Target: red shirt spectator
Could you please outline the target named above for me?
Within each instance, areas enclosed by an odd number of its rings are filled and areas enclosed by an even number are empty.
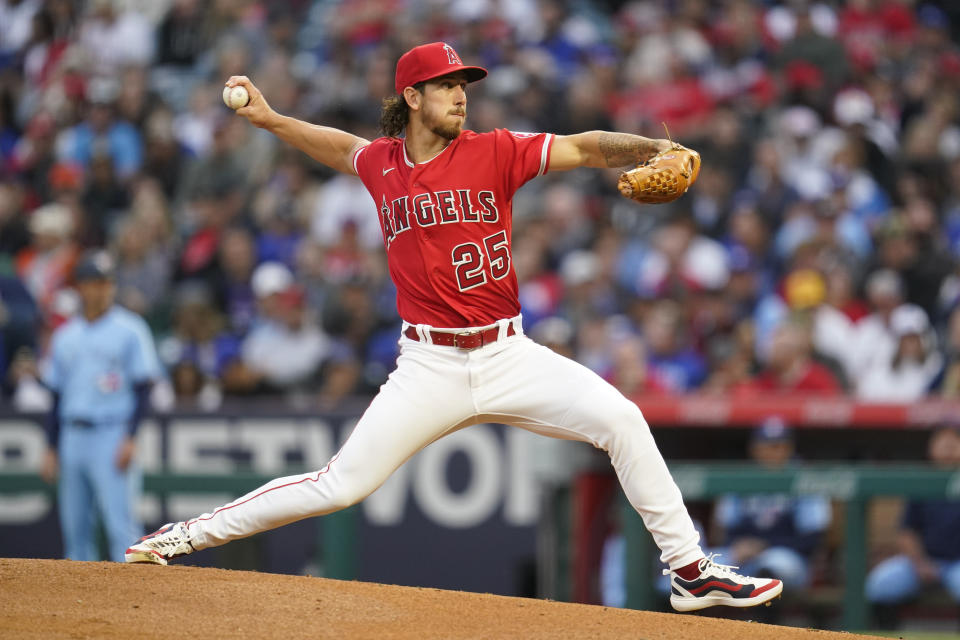
[[[818,393],[836,394],[842,391],[841,384],[830,370],[813,360],[810,330],[810,325],[798,316],[787,320],[775,330],[766,367],[754,378],[735,389],[735,393],[746,394],[768,391]]]
[[[806,392],[821,393],[840,393],[841,388],[834,374],[826,367],[814,361],[809,361],[789,377],[782,377],[772,370],[765,370],[744,386],[744,390],[751,391]]]

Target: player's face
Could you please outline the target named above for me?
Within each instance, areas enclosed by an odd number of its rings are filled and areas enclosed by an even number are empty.
[[[760,442],[754,443],[751,447],[751,453],[754,459],[763,466],[772,467],[778,467],[784,465],[792,458],[794,451],[794,445],[789,441],[778,441],[774,442]]]
[[[430,131],[448,140],[453,140],[461,133],[466,115],[466,73],[459,72],[428,81],[425,85],[423,104],[421,111],[421,117],[424,124]]]
[[[113,304],[115,291],[115,285],[111,280],[105,279],[87,279],[77,283],[76,287],[81,299],[84,314],[90,317],[95,317],[100,315],[104,312]]]

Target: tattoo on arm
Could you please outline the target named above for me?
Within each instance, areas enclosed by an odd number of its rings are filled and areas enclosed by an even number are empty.
[[[631,134],[602,132],[597,140],[600,153],[609,168],[620,167],[645,161],[657,152],[657,142],[651,139]]]

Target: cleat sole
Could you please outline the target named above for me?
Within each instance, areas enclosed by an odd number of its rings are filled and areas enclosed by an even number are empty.
[[[708,608],[714,606],[726,606],[738,608],[747,608],[764,604],[769,606],[774,599],[778,599],[782,593],[783,583],[781,582],[776,587],[753,598],[733,598],[728,595],[708,595],[700,597],[679,597],[672,595],[670,599],[671,606],[677,611],[686,612]]]
[[[144,550],[127,549],[125,556],[125,563],[143,563],[164,565],[168,564],[167,560],[158,553],[154,551]]]

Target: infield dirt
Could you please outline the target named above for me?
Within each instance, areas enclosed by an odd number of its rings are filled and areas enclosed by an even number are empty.
[[[4,639],[39,638],[84,638],[109,639],[174,638],[383,639],[535,639],[558,638],[684,640],[707,638],[711,640],[851,640],[870,637],[843,633],[782,627],[689,615],[656,613],[480,594],[292,576],[180,566],[128,565],[102,562],[88,563],[59,560],[0,559],[0,634]]]

